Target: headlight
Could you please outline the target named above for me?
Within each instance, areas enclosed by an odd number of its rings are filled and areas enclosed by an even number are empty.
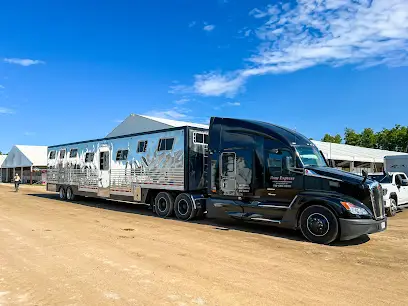
[[[389,191],[385,188],[383,188],[383,195],[384,197],[387,193]]]
[[[349,202],[340,202],[349,212],[355,215],[369,215],[368,211],[365,209],[361,207],[355,205]]]

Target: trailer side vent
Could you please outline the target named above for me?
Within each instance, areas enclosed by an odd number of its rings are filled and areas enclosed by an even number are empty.
[[[147,152],[146,151],[147,147],[147,143],[149,142],[146,141],[139,141],[138,144],[137,153]]]
[[[128,154],[128,150],[118,150],[117,153],[116,157],[116,161],[125,160],[127,160]]]
[[[164,139],[160,139],[159,142],[157,151],[163,151],[172,150],[174,142],[174,138],[166,138]]]

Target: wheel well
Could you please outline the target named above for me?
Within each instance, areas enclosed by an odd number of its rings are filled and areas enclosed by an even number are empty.
[[[300,222],[300,217],[303,211],[307,208],[313,205],[317,205],[322,206],[330,210],[334,215],[337,219],[338,215],[337,212],[332,209],[328,204],[323,201],[318,201],[314,200],[314,201],[307,202],[300,207],[297,213],[296,220],[296,228],[299,228]]]

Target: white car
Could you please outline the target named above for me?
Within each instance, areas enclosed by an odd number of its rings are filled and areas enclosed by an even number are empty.
[[[386,173],[377,173],[369,174],[368,177],[379,182],[383,189],[384,206],[385,206],[387,214],[390,217],[395,215],[400,205],[408,204],[408,179],[405,173],[401,172],[390,172]]]

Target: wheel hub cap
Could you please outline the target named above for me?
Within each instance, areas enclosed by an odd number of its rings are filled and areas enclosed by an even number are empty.
[[[324,236],[329,230],[329,223],[326,217],[320,214],[315,213],[309,216],[307,220],[307,226],[309,230],[313,235],[318,236]]]

